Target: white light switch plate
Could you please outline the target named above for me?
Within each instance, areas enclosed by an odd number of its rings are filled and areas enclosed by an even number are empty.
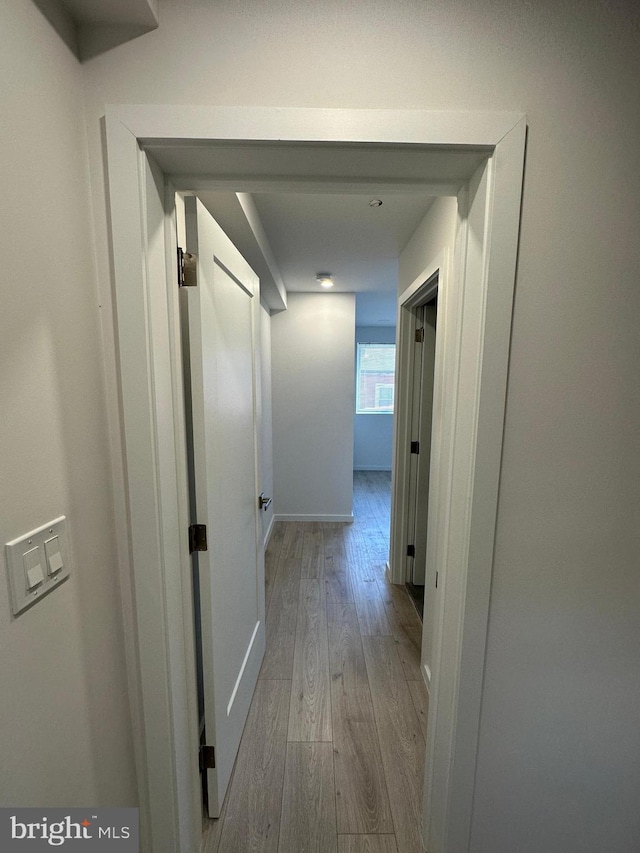
[[[62,516],[47,524],[6,544],[7,563],[11,593],[13,614],[17,615],[29,607],[59,585],[70,573],[70,557],[66,518]]]

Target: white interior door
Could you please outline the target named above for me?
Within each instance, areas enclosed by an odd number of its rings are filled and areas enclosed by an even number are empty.
[[[416,459],[415,510],[414,517],[414,552],[412,581],[414,585],[425,585],[427,546],[427,527],[430,473],[435,355],[436,333],[436,307],[435,300],[417,309],[422,331],[422,342],[420,346],[420,367],[419,372],[420,382],[416,407],[418,411],[417,437],[419,444],[419,453]]]
[[[408,496],[407,507],[407,563],[405,579],[415,583],[415,545],[416,524],[418,509],[419,475],[419,454],[414,451],[414,444],[419,443],[420,433],[421,400],[422,386],[422,359],[423,345],[418,339],[423,327],[423,306],[413,309],[416,337],[412,355],[411,370],[411,406],[410,410],[411,426],[410,434],[412,447],[409,460]]]
[[[409,459],[407,506],[407,542],[409,546],[405,578],[417,586],[425,586],[428,500],[429,494],[430,459],[435,354],[436,316],[435,304],[421,304],[412,310],[415,321],[416,340],[413,349],[410,369],[411,373],[411,451]]]
[[[187,422],[190,437],[191,521],[206,525],[208,550],[196,552],[199,608],[201,679],[204,731],[201,741],[215,749],[215,766],[206,770],[209,817],[219,816],[264,653],[264,561],[259,536],[257,461],[257,378],[256,363],[259,298],[259,283],[256,275],[198,199],[185,198],[186,250],[197,256],[198,286],[182,287],[181,300]]]

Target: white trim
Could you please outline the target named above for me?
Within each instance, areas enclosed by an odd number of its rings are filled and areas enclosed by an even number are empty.
[[[442,519],[447,547],[438,658],[434,657],[427,766],[429,797],[425,814],[425,835],[431,853],[464,853],[469,844],[495,526],[526,125],[523,115],[508,113],[471,113],[370,110],[327,110],[126,105],[106,109],[107,157],[117,324],[117,353],[120,387],[125,494],[118,496],[128,516],[117,532],[123,546],[122,571],[125,629],[144,851],[189,853],[201,847],[192,729],[195,718],[195,693],[188,682],[194,666],[185,564],[186,532],[179,523],[184,484],[183,431],[174,339],[173,290],[163,291],[155,271],[152,288],[147,270],[151,252],[144,222],[144,200],[151,166],[140,146],[206,144],[211,140],[267,142],[408,143],[445,148],[454,156],[466,146],[487,147],[487,165],[475,202],[483,202],[484,215],[474,224],[479,241],[460,242],[456,268],[461,284],[478,283],[480,321],[466,338],[469,317],[465,317],[459,363],[468,365],[471,351],[478,355],[473,372],[461,372],[456,384],[471,416],[454,434],[450,468],[452,500]],[[281,184],[308,186],[310,181],[284,175]],[[371,183],[393,183],[390,174],[371,176]],[[447,185],[428,178],[439,194],[447,194]],[[395,154],[390,148],[384,153],[389,163]],[[480,257],[470,258],[472,242]],[[274,175],[261,176],[267,186]],[[331,186],[331,176],[320,185]]]
[[[168,629],[171,619],[167,607],[181,620],[182,605],[166,564],[181,548],[180,534],[174,528],[177,517],[178,486],[163,479],[160,468],[170,477],[171,468],[159,463],[175,455],[175,437],[166,435],[174,429],[173,412],[158,421],[158,401],[163,397],[173,376],[159,369],[168,354],[166,331],[155,322],[162,313],[167,314],[166,293],[162,288],[149,300],[149,267],[153,253],[147,228],[146,186],[151,183],[149,160],[139,150],[136,139],[118,122],[107,127],[109,149],[119,151],[119,166],[109,176],[113,231],[114,269],[117,285],[118,352],[123,359],[119,378],[122,407],[128,525],[118,531],[125,555],[122,577],[126,600],[133,602],[133,612],[125,611],[128,663],[135,690],[130,694],[136,751],[143,850],[162,849],[162,839],[168,837],[181,844],[179,777],[183,768],[177,766],[175,749],[181,735],[176,738],[171,703],[187,691],[180,674],[171,667],[175,659],[188,653],[179,648],[185,635]],[[158,750],[152,742],[151,733],[163,732],[167,748]],[[136,257],[135,268],[129,268],[128,258]],[[166,516],[173,502],[173,523]],[[143,504],[145,492],[152,498],[149,504]],[[149,571],[151,559],[156,563],[156,570]],[[162,528],[165,517],[169,524],[167,531]],[[162,390],[155,379],[166,386]],[[135,488],[136,481],[145,487]]]
[[[435,261],[431,264],[399,295],[398,302],[399,307],[415,307],[423,304],[434,298],[441,283],[440,279],[434,279],[442,266],[444,269],[446,258],[446,251],[438,255]]]
[[[297,522],[326,522],[349,523],[353,523],[354,519],[353,514],[337,515],[307,514],[278,514],[275,516],[278,521]]]
[[[415,334],[415,316],[411,310],[429,300],[437,290],[441,293],[438,325],[441,330],[445,324],[442,302],[447,298],[450,275],[449,252],[445,248],[398,297],[396,360],[396,404],[393,437],[393,460],[392,505],[390,535],[390,566],[392,583],[403,584],[408,580],[406,573],[409,538],[409,488],[411,457],[409,451],[412,425],[411,408],[414,376],[413,365]],[[443,351],[437,344],[434,371],[434,403],[439,393],[438,377],[442,374]],[[436,443],[435,433],[431,445]],[[444,337],[440,331],[440,340]]]
[[[428,731],[424,837],[430,851],[465,851],[469,848],[496,521],[519,215],[526,125],[523,118],[503,140],[459,195],[460,220],[454,269],[457,317],[445,317],[445,328],[457,342],[450,349],[457,361],[443,365],[445,386],[454,390],[446,404],[450,409],[444,420],[453,427],[450,434],[442,436],[439,492],[445,499],[429,509],[437,515],[436,565],[442,566],[433,637],[432,675],[433,693]]]
[[[263,547],[265,551],[268,547],[274,529],[276,518],[275,514],[272,513],[266,534],[265,533]]]
[[[328,194],[342,194],[370,196],[383,191],[388,194],[421,193],[426,196],[455,196],[460,188],[460,181],[451,179],[447,181],[428,179],[422,181],[415,179],[396,181],[390,179],[381,180],[356,181],[345,178],[335,179],[298,177],[288,180],[275,176],[259,180],[251,178],[208,179],[195,174],[180,174],[180,186],[190,186],[196,194],[202,191],[239,192],[254,194],[270,192],[287,193]]]
[[[207,140],[254,141],[423,144],[448,148],[467,146],[492,149],[522,121],[524,115],[514,112],[472,112],[369,109],[280,108],[262,107],[163,105],[155,104],[107,106],[107,117],[117,114],[117,119],[138,139],[144,141],[147,147],[173,139],[191,140],[193,144],[206,144]]]

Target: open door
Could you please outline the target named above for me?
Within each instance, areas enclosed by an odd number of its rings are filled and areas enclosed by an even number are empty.
[[[425,586],[427,546],[427,526],[426,521],[428,513],[434,378],[436,333],[437,293],[426,303],[414,308],[416,325],[412,372],[413,376],[411,410],[411,448],[408,491],[408,549],[406,578],[413,588]]]
[[[198,199],[185,198],[186,250],[197,257],[197,285],[181,288],[181,322],[189,467],[191,524],[206,527],[206,550],[201,527],[194,531],[194,588],[203,781],[210,818],[219,817],[264,653],[265,643],[264,608],[264,562],[260,539],[257,466],[256,316],[259,309],[259,283],[256,275]]]

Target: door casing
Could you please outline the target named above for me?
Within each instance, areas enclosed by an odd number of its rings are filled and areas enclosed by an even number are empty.
[[[147,106],[123,105],[106,109],[106,134],[113,276],[116,306],[116,357],[121,409],[117,423],[124,453],[120,500],[125,509],[119,524],[124,625],[144,851],[197,851],[202,843],[197,764],[198,741],[190,575],[187,538],[188,510],[175,259],[170,249],[175,243],[174,191],[226,187],[249,192],[260,187],[286,191],[363,192],[425,188],[436,195],[458,195],[460,222],[454,269],[460,300],[454,315],[443,317],[455,349],[443,380],[454,392],[454,430],[439,464],[447,510],[438,521],[445,577],[436,624],[427,756],[424,834],[429,853],[459,853],[469,846],[492,566],[527,120],[522,114],[405,111]],[[216,174],[215,153],[221,142],[240,156],[251,146],[253,160],[263,150],[299,145],[310,156],[310,166],[302,171],[266,165],[229,176]],[[375,173],[352,181],[344,172],[314,172],[313,154],[332,152],[333,146],[357,158],[361,148],[381,153]],[[419,149],[427,155],[423,172],[410,178],[398,178],[398,159]],[[157,165],[169,154],[175,165],[197,148],[202,156],[198,170]],[[468,171],[470,149],[482,152],[481,164]],[[161,216],[165,234],[155,227]]]
[[[420,534],[416,525],[427,516],[425,487],[429,488],[433,399],[433,387],[435,383],[435,351],[427,356],[425,350],[429,336],[426,319],[423,315],[426,303],[437,296],[439,267],[431,277],[419,276],[424,284],[406,301],[399,300],[397,315],[397,373],[396,426],[393,449],[395,478],[393,494],[389,569],[393,582],[399,584],[409,581],[414,583],[418,559],[424,572],[427,526]],[[412,333],[422,327],[423,339],[422,344],[414,343]],[[419,442],[419,451],[416,456],[409,448],[414,440]],[[399,494],[398,483],[407,480],[406,492]],[[410,544],[414,544],[415,554],[411,558],[405,548]],[[423,408],[428,397],[426,413]],[[419,542],[418,536],[425,537]]]

